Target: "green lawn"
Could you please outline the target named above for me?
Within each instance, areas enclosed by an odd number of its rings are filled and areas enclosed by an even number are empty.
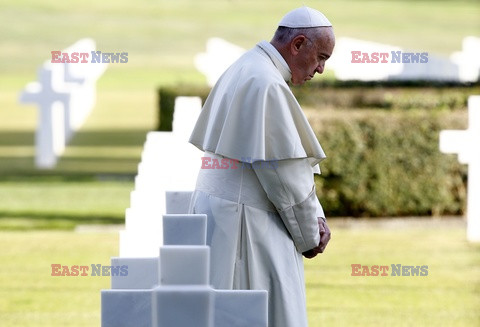
[[[424,227],[379,228],[374,225],[363,228],[342,228],[332,221],[333,238],[325,254],[313,260],[306,261],[306,275],[308,311],[311,326],[455,326],[464,327],[480,325],[480,247],[465,243],[465,229],[457,224],[443,226],[440,220],[436,225],[428,224]],[[100,312],[100,289],[110,288],[110,277],[51,277],[51,264],[74,265],[109,264],[109,257],[118,255],[118,233],[94,233],[84,234],[62,231],[0,232],[0,286],[0,319],[2,327],[43,326],[99,326]],[[428,276],[367,276],[363,277],[351,276],[351,264],[374,265],[428,265]]]
[[[438,225],[410,228],[405,226],[392,229],[387,229],[367,226],[362,229],[333,229],[332,243],[322,258],[307,264],[306,272],[309,318],[313,326],[480,326],[480,247],[467,244],[465,240],[465,228],[445,226],[439,220]],[[416,266],[428,265],[428,276],[352,276],[351,264],[371,265],[387,265],[396,264]]]

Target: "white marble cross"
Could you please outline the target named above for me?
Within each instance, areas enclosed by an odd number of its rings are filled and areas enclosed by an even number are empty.
[[[467,240],[474,242],[480,242],[480,96],[470,96],[468,102],[468,109],[469,125],[468,129],[463,131],[451,130],[440,131],[440,150],[445,153],[454,153],[458,154],[459,163],[468,164],[467,210]]]
[[[58,67],[59,73],[63,73],[63,77],[64,81],[71,92],[72,97],[68,108],[66,108],[65,115],[66,143],[70,140],[73,135],[82,125],[94,107],[96,100],[96,82],[105,71],[109,63],[64,63],[56,65],[64,67]],[[87,38],[78,41],[61,52],[72,53],[76,52],[83,53],[90,53],[96,49],[96,44],[94,40]]]
[[[38,74],[38,82],[29,83],[20,95],[20,102],[25,103],[36,103],[39,107],[39,122],[36,132],[35,143],[35,163],[38,168],[48,169],[54,167],[57,161],[57,157],[64,151],[65,145],[64,111],[70,100],[70,94],[63,84],[54,78],[53,68],[50,64],[41,67]]]
[[[245,52],[245,49],[220,38],[211,38],[207,40],[206,48],[206,52],[197,54],[195,58],[195,67],[206,76],[208,85],[213,87],[217,81],[227,68]]]
[[[333,70],[337,79],[342,80],[358,80],[365,81],[388,80],[429,80],[452,81],[459,81],[459,69],[457,64],[453,63],[450,59],[420,50],[408,50],[397,46],[347,37],[341,37],[336,40],[334,52],[326,64],[326,67]],[[409,57],[393,58],[394,53],[409,56],[409,53],[418,54],[422,54],[422,62],[418,59],[410,60]]]

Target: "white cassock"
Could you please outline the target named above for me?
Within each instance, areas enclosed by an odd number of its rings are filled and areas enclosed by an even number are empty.
[[[220,160],[224,157],[240,161],[236,169],[230,165],[228,169],[201,169],[190,207],[191,213],[205,213],[208,217],[207,243],[211,248],[211,284],[218,289],[254,289],[267,290],[269,299],[269,327],[307,327],[307,320],[304,275],[302,253],[317,246],[320,240],[317,217],[325,217],[322,208],[316,196],[313,173],[319,172],[318,165],[325,155],[299,105],[286,82],[292,77],[287,64],[280,54],[270,43],[263,41],[245,54],[224,73],[210,93],[189,141],[205,152],[205,156]]]

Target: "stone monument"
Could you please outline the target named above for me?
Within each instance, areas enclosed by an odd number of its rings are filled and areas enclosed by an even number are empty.
[[[116,257],[111,259],[111,271],[118,271],[118,275],[112,273],[110,290],[101,290],[101,327],[233,327],[237,326],[268,327],[268,293],[263,290],[215,290],[209,285],[210,267],[210,251],[206,245],[207,219],[206,215],[171,214],[163,216],[163,236],[164,244],[160,246],[159,255],[151,257],[135,258]]]
[[[468,129],[463,131],[451,130],[440,131],[440,150],[445,153],[453,153],[458,154],[459,162],[468,165],[467,209],[467,239],[472,242],[480,242],[480,149],[480,96],[470,96],[468,102],[468,109],[469,125]]]

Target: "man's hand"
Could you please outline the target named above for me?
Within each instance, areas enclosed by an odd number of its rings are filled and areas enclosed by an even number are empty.
[[[320,233],[319,253],[323,253],[327,245],[331,238],[331,232],[327,224],[322,218],[318,217],[318,221]]]
[[[318,216],[318,221],[320,237],[320,242],[318,246],[312,249],[305,252],[303,252],[303,254],[306,258],[311,259],[318,255],[318,254],[323,253],[331,237],[331,233],[329,228],[327,224],[324,220],[319,217]]]

